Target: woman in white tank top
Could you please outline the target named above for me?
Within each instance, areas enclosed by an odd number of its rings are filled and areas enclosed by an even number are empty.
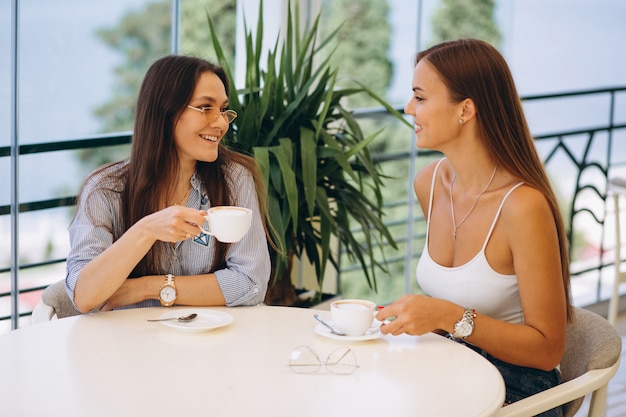
[[[427,240],[417,270],[417,279],[425,295],[406,295],[379,312],[379,320],[394,316],[395,320],[381,327],[384,333],[417,335],[435,331],[448,334],[489,358],[503,374],[507,390],[507,402],[515,401],[559,383],[558,365],[564,352],[567,325],[570,315],[569,264],[565,231],[555,196],[534,145],[509,68],[497,50],[484,42],[475,40],[458,40],[437,45],[417,55],[412,85],[413,96],[405,108],[405,113],[413,116],[418,147],[440,151],[446,157],[424,168],[415,178],[414,189],[427,219]],[[561,410],[556,408],[544,415],[561,416]]]

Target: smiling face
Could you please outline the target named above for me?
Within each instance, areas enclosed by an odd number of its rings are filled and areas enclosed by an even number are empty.
[[[213,162],[217,159],[219,143],[229,128],[229,124],[224,117],[219,117],[214,121],[207,121],[202,112],[187,107],[182,113],[177,122],[174,132],[174,138],[180,160],[181,166],[194,165],[196,161]],[[211,72],[204,72],[200,76],[193,92],[192,97],[188,105],[196,108],[207,107],[213,107],[224,111],[228,104],[228,97],[223,83],[217,75]]]
[[[417,138],[417,147],[441,151],[443,146],[458,136],[460,132],[460,125],[459,120],[463,114],[463,103],[452,103],[448,89],[434,68],[426,59],[421,59],[415,67],[412,83],[413,96],[404,109],[405,113],[413,116]]]

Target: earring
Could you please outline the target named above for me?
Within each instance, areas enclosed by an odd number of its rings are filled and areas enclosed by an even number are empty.
[[[461,125],[464,123],[464,120],[461,118],[460,117],[459,122]]]

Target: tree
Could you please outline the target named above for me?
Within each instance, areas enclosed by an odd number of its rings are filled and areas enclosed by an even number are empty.
[[[116,83],[111,92],[111,99],[94,110],[94,114],[102,121],[101,133],[131,131],[133,126],[137,93],[146,71],[153,62],[171,52],[171,1],[163,0],[147,4],[144,8],[130,12],[124,16],[117,26],[98,30],[96,34],[103,42],[122,55],[122,64],[114,69],[116,76]],[[181,2],[180,19],[180,53],[198,56],[215,61],[215,55],[207,27],[207,12],[221,16],[215,27],[228,57],[233,57],[235,48],[236,0],[188,0]],[[129,153],[129,146],[119,146],[108,150],[82,150],[76,154],[88,170],[105,163],[126,158]]]
[[[495,0],[442,0],[441,4],[432,17],[433,33],[432,45],[440,43],[444,41],[462,38],[476,38],[487,42],[495,46],[499,45],[501,38],[501,33],[494,19]]]
[[[236,0],[187,0],[181,2],[180,37],[180,52],[187,55],[197,56],[217,63],[216,54],[211,39],[210,33],[207,29],[207,12],[214,17],[215,28],[228,61],[233,63],[236,43]]]
[[[352,0],[324,0],[322,10],[322,32],[326,34],[340,27],[336,37],[336,51],[332,54],[331,63],[335,68],[339,68],[339,77],[338,84],[342,85],[341,78],[357,78],[365,82],[372,91],[384,97],[391,80],[392,72],[392,64],[388,57],[388,52],[390,45],[391,28],[387,19],[389,11],[389,7],[386,1],[374,0],[363,0],[356,2]],[[364,95],[360,95],[349,98],[350,107],[355,108],[377,105],[374,100]]]
[[[102,122],[104,132],[113,132],[131,130],[133,126],[136,96],[144,74],[151,63],[169,52],[171,28],[170,17],[171,7],[167,1],[147,4],[144,9],[128,13],[116,27],[97,30],[96,34],[106,44],[123,56],[122,64],[114,69],[116,76],[115,86],[111,92],[111,99],[95,110],[95,114]]]

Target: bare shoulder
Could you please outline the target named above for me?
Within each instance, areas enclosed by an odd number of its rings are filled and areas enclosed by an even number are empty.
[[[527,216],[532,213],[536,213],[538,210],[550,212],[550,207],[547,199],[545,195],[537,189],[525,184],[522,184],[510,193],[503,207],[503,212],[516,217],[519,216]]]
[[[554,217],[550,205],[546,196],[538,190],[525,184],[518,187],[510,193],[502,209],[501,215],[508,230],[514,233],[518,233],[522,231],[529,231],[535,228],[545,228],[550,225],[554,225]]]
[[[417,197],[421,200],[428,201],[429,196],[433,177],[436,167],[440,160],[431,162],[427,165],[417,173],[414,179],[414,189]]]

